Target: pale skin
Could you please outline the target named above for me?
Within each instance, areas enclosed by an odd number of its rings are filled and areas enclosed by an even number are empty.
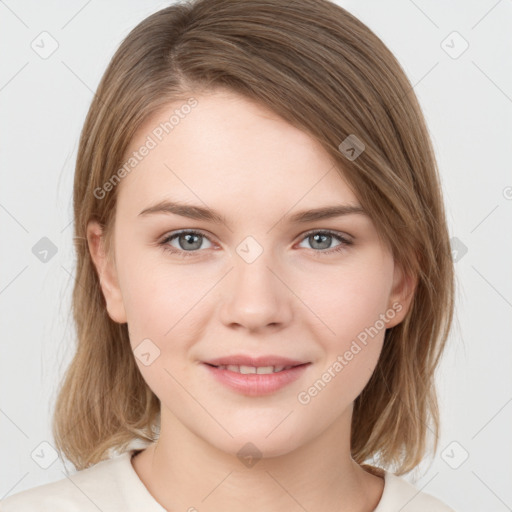
[[[401,322],[408,311],[415,284],[398,268],[388,247],[381,242],[370,217],[357,213],[299,224],[287,221],[296,212],[326,206],[361,203],[333,166],[328,154],[309,136],[257,104],[226,90],[197,95],[198,104],[119,184],[114,238],[115,266],[109,263],[102,250],[100,227],[93,221],[88,226],[89,247],[98,272],[110,317],[118,323],[128,322],[132,349],[148,338],[161,352],[148,367],[136,358],[141,374],[161,402],[161,431],[159,440],[132,459],[133,468],[149,491],[165,509],[175,511],[196,507],[200,512],[261,511],[373,511],[382,496],[384,479],[367,472],[350,457],[350,429],[353,403],[372,375],[382,349],[384,328],[305,406],[296,397],[311,386],[349,348],[355,337],[398,302],[403,308],[384,324],[387,329]],[[299,379],[269,396],[249,397],[232,390],[215,381],[201,363],[206,359],[235,354],[272,354],[312,362]],[[225,216],[227,224],[163,213],[139,216],[140,211],[165,199],[211,208]],[[126,153],[139,149],[153,129],[184,102],[167,105],[140,128]],[[186,259],[165,251],[157,242],[183,228],[200,231],[193,249],[187,251],[187,240],[178,236],[166,245],[189,255]],[[256,240],[263,252],[250,265],[236,252],[238,245],[249,236]],[[263,454],[253,467],[243,465],[236,453],[249,441]],[[334,236],[322,243],[311,236],[328,229],[354,241],[339,252],[332,251],[342,243]]]

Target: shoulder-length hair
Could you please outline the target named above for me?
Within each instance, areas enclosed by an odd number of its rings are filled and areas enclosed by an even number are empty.
[[[110,61],[90,107],[80,138],[74,181],[74,237],[77,259],[72,305],[77,332],[77,349],[59,389],[52,426],[57,448],[80,470],[109,457],[110,450],[123,451],[131,441],[153,442],[158,434],[160,402],[139,373],[130,345],[127,325],[114,322],[109,316],[85,236],[88,222],[95,219],[103,226],[107,253],[113,257],[111,238],[118,186],[103,187],[119,177],[128,145],[143,122],[165,106],[199,92],[223,87],[262,104],[318,141],[336,163],[336,170],[349,184],[404,272],[418,280],[412,303],[402,322],[386,331],[381,355],[372,377],[354,403],[351,438],[352,459],[361,464],[371,458],[384,467],[394,466],[397,474],[407,473],[421,462],[427,451],[429,431],[435,434],[433,451],[437,451],[440,422],[434,374],[451,328],[454,305],[454,271],[437,164],[425,120],[410,82],[393,54],[369,28],[343,8],[326,0],[194,0],[171,5],[147,17],[128,34]],[[358,158],[349,158],[341,145],[350,135],[365,144]]]

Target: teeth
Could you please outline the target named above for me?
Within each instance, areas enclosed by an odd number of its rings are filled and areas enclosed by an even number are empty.
[[[293,367],[291,366],[273,366],[257,367],[241,365],[219,365],[218,368],[221,369],[227,369],[227,370],[243,374],[267,374],[279,372]]]
[[[245,366],[241,365],[239,368],[239,372],[242,374],[246,374],[255,373],[257,372],[257,368],[255,367]]]
[[[280,371],[282,370],[282,367],[276,367],[269,366],[265,367],[259,367],[256,369],[256,373],[261,374],[268,374]]]

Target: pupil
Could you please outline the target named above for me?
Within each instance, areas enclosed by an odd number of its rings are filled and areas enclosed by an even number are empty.
[[[198,238],[200,237],[198,235],[190,233],[188,233],[182,236],[186,239],[186,241],[187,247],[190,248],[196,248],[200,247],[200,242],[198,246],[197,244],[198,244],[197,240],[194,242],[193,238],[199,239]],[[194,246],[194,243],[197,245],[197,246]]]
[[[324,246],[320,248],[326,248],[329,246],[329,242],[325,247],[326,240],[329,240],[331,237],[331,235],[325,234],[315,234],[314,236],[313,234],[314,243],[318,243],[322,244],[323,242]]]

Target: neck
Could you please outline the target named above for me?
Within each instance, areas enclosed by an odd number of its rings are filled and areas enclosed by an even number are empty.
[[[370,512],[374,510],[381,497],[384,483],[383,478],[371,474],[362,469],[350,456],[350,430],[351,410],[330,426],[322,435],[306,443],[301,444],[291,451],[273,456],[267,456],[248,444],[240,453],[245,442],[236,443],[230,438],[231,449],[220,449],[194,434],[169,411],[162,407],[159,439],[132,459],[133,466],[139,477],[152,495],[166,510],[198,510],[202,512],[261,511],[282,511],[313,512],[326,510]]]

